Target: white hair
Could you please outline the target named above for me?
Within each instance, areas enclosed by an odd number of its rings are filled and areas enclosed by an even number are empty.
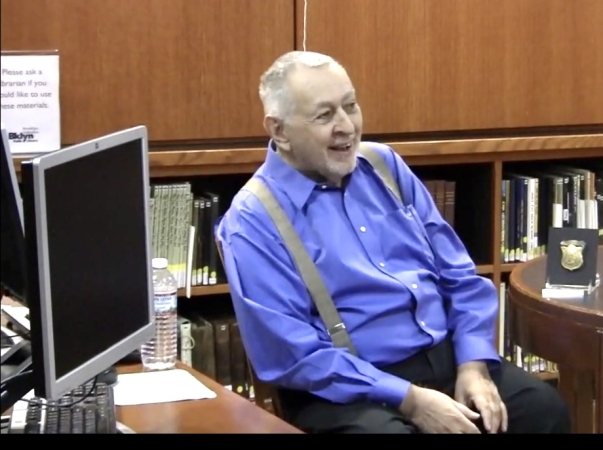
[[[291,51],[280,56],[262,75],[260,79],[259,90],[259,95],[264,107],[265,114],[274,116],[284,120],[292,110],[293,104],[288,91],[287,78],[290,73],[300,65],[313,68],[321,67],[325,65],[333,63],[339,65],[339,63],[331,57],[320,53],[305,51]]]

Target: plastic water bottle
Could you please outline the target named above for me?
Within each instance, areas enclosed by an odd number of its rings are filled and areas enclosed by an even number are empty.
[[[177,359],[177,282],[168,269],[168,261],[164,258],[156,258],[152,259],[155,320],[155,337],[141,347],[141,358],[144,368],[150,370],[162,370],[174,367]]]

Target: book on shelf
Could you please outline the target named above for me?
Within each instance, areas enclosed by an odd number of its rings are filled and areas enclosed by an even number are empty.
[[[558,368],[556,364],[537,356],[524,351],[521,347],[513,343],[510,334],[509,320],[507,313],[509,301],[507,283],[501,282],[499,286],[499,304],[498,327],[498,352],[501,357],[523,369],[530,373],[538,374],[547,373],[554,373],[558,372]]]
[[[202,314],[196,311],[188,311],[179,313],[179,359],[193,368],[213,379],[226,388],[250,400],[254,400],[254,392],[246,354],[242,341],[238,323],[234,317],[229,315]]]
[[[150,214],[150,229],[153,257],[163,257],[168,259],[170,271],[174,276],[180,289],[187,289],[189,297],[191,287],[216,285],[225,282],[224,273],[215,242],[213,226],[219,217],[220,209],[220,195],[206,191],[199,195],[195,195],[189,182],[182,183],[156,184],[151,185]]]
[[[599,244],[603,244],[603,169],[589,170],[583,168],[564,165],[545,164],[537,170],[524,170],[505,173],[502,180],[500,256],[502,263],[524,262],[546,254],[549,228],[576,228],[597,229],[599,233]]]
[[[202,192],[199,196],[192,192],[191,182],[152,184],[150,204],[150,229],[153,257],[163,257],[168,259],[169,269],[177,280],[178,288],[187,290],[186,296],[191,297],[191,287],[218,285],[226,283],[226,277],[215,241],[214,225],[219,218],[223,200],[220,195],[212,192]],[[455,181],[443,180],[428,180],[424,183],[442,217],[453,227],[455,222]]]

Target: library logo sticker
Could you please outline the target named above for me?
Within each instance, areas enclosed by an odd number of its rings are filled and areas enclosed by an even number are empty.
[[[36,127],[31,127],[27,128],[23,128],[20,132],[8,131],[8,138],[11,142],[16,143],[34,142],[38,142],[37,135],[39,133],[39,129]]]

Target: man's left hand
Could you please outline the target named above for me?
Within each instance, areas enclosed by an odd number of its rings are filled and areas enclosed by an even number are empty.
[[[475,408],[481,415],[484,427],[488,433],[506,432],[508,424],[507,410],[501,399],[496,386],[490,377],[486,364],[480,361],[474,361],[461,364],[458,368],[457,379],[455,389],[455,400],[470,408]]]

